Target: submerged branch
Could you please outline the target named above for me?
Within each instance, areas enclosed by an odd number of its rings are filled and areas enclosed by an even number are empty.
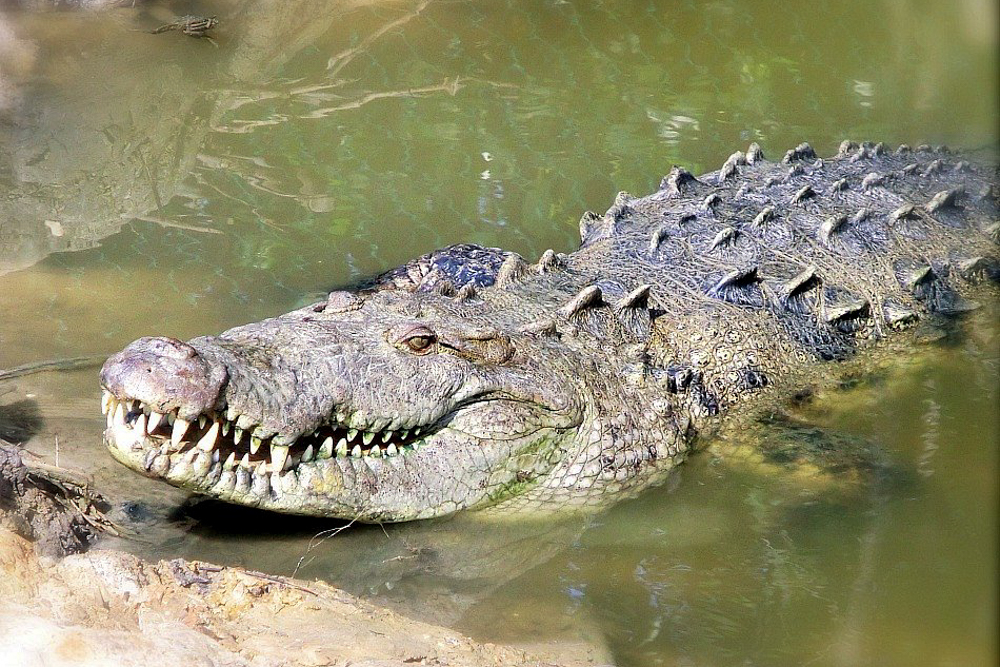
[[[32,374],[44,372],[73,370],[97,366],[103,364],[107,357],[106,353],[85,356],[35,362],[0,371],[0,381],[7,380]]]
[[[163,227],[181,229],[181,230],[212,234],[222,235],[224,233],[220,230],[173,222],[157,217],[149,215],[136,216],[136,219],[157,224]]]

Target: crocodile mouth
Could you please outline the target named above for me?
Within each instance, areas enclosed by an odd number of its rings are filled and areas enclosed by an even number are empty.
[[[328,460],[394,459],[412,453],[424,444],[436,430],[431,426],[394,430],[368,430],[353,428],[337,422],[328,422],[286,444],[276,443],[274,435],[262,438],[253,434],[252,429],[244,430],[222,412],[205,413],[190,421],[179,417],[176,410],[161,414],[138,399],[120,399],[105,389],[102,396],[102,412],[106,415],[109,441],[122,452],[146,451],[141,464],[146,472],[164,478],[172,468],[189,467],[201,476],[218,477],[221,473],[244,471],[260,476],[286,473],[303,465]]]

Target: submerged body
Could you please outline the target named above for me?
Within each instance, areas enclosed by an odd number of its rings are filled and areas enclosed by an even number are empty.
[[[332,292],[326,302],[188,343],[166,338],[141,338],[107,361],[102,372],[109,450],[119,461],[138,471],[219,499],[283,512],[375,521],[405,521],[484,507],[533,511],[608,504],[656,481],[689,453],[698,435],[732,414],[770,406],[802,385],[833,372],[830,365],[921,323],[974,307],[968,297],[999,277],[996,170],[926,147],[887,152],[882,145],[843,144],[837,157],[823,162],[804,143],[777,162],[766,161],[755,144],[701,179],[675,167],[656,193],[638,200],[622,192],[604,217],[589,213],[581,219],[582,248],[568,256],[548,251],[533,265],[513,253],[467,245],[445,248],[385,274],[359,290]]]

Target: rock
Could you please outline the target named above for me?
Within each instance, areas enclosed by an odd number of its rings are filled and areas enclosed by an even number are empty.
[[[55,561],[40,559],[26,538],[0,529],[0,664],[27,667],[138,667],[150,664],[150,656],[156,656],[156,664],[225,667],[319,667],[339,665],[395,666],[429,664],[478,667],[543,665],[539,660],[518,649],[478,643],[451,630],[412,620],[375,606],[321,582],[308,582],[179,559],[149,563],[124,552],[96,550]]]

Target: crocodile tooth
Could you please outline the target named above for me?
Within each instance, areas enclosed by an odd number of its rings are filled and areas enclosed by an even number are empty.
[[[231,426],[231,421],[222,421],[221,432],[223,436],[227,436],[229,434]]]
[[[350,453],[352,457],[361,457],[362,453],[360,445],[355,445],[353,449],[352,449]]]
[[[244,430],[236,426],[233,430],[233,434],[234,444],[238,445],[241,441],[243,437]]]
[[[182,440],[190,425],[190,422],[177,416],[173,423],[171,438],[171,442],[174,447],[178,446]]]
[[[196,449],[191,451],[198,453],[198,457],[192,460],[192,466],[196,473],[201,477],[203,477],[207,475],[211,467],[211,457],[208,455]]]
[[[376,445],[371,448],[369,452],[369,456],[373,457],[382,458],[382,452],[381,448],[377,445]]]
[[[387,430],[383,432],[381,439],[383,443],[387,442],[391,439],[393,435],[393,431],[391,431]]]
[[[323,459],[326,458],[331,458],[333,455],[334,445],[332,437],[327,437],[323,442],[317,453],[317,458]]]
[[[223,470],[219,477],[219,479],[213,490],[218,494],[219,490],[224,491],[228,490],[230,491],[234,489],[236,484],[236,478],[232,471]]]
[[[233,406],[228,406],[226,412],[226,417],[227,421],[235,423],[238,418],[238,414]]]
[[[198,448],[204,451],[211,451],[214,449],[218,436],[220,428],[220,423],[217,421],[213,421],[212,425],[204,435],[197,443]]]
[[[109,407],[112,403],[114,399],[111,393],[107,390],[103,390],[101,403],[102,409],[102,414],[105,415],[109,412]]]
[[[150,433],[154,432],[158,427],[164,416],[164,415],[155,411],[151,411],[149,415],[147,426],[147,432]]]
[[[251,487],[252,479],[247,469],[243,467],[237,467],[235,471],[236,487],[239,493],[244,494],[248,493]]]
[[[395,444],[391,444],[386,448],[385,452],[387,456],[394,456],[398,454],[398,450]]]
[[[342,457],[346,457],[348,453],[347,442],[345,438],[341,438],[338,442],[335,450],[337,456]]]
[[[217,449],[213,449],[211,457],[213,464],[219,463],[221,459],[221,452]]]
[[[362,437],[363,444],[367,446],[370,445],[374,438],[375,433],[366,431]]]
[[[255,436],[251,436],[250,441],[250,453],[256,455],[262,443],[261,439]]]
[[[313,460],[314,454],[313,446],[309,445],[306,449],[302,455],[301,460],[303,462],[309,462]]]
[[[124,417],[126,413],[127,408],[124,403],[118,403],[113,414],[113,422],[120,423],[124,424]]]
[[[264,476],[267,472],[267,466],[265,461],[261,461],[257,466],[254,472],[256,476]]]
[[[288,456],[289,446],[277,445],[272,443],[270,448],[271,452],[271,471],[274,473],[281,472],[284,468]]]
[[[262,471],[258,474],[253,474],[251,481],[251,494],[259,498],[265,497],[271,493],[269,479],[265,471]]]
[[[236,453],[231,451],[229,455],[223,465],[223,470],[233,470],[235,465]]]
[[[355,429],[350,429],[348,430],[347,439],[349,441],[353,441],[357,435],[359,430]]]
[[[147,425],[146,418],[145,414],[141,413],[140,414],[133,424],[132,428],[143,436],[147,433]]]
[[[166,475],[171,470],[171,461],[169,456],[158,456],[153,460],[150,472],[157,476],[162,477]]]
[[[249,453],[244,453],[244,454],[240,461],[239,465],[244,468],[249,469],[250,467]]]
[[[176,416],[174,412],[170,412],[166,414],[167,422],[168,425],[172,427],[175,422]]]
[[[400,439],[404,441],[409,437],[409,431],[408,429],[404,429],[399,432],[400,436]]]
[[[199,428],[203,428],[205,427],[207,423],[207,419],[205,415],[199,415],[198,420],[198,424]]]

